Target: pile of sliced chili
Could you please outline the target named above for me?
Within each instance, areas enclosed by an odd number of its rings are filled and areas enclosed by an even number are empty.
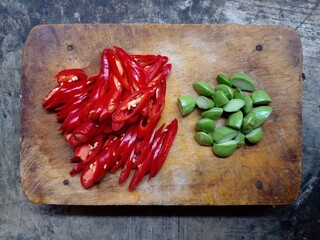
[[[84,188],[88,188],[97,183],[109,172],[112,173],[121,168],[119,180],[120,184],[124,183],[130,176],[131,171],[134,171],[129,187],[130,191],[134,189],[149,172],[149,179],[155,176],[161,168],[171,147],[177,133],[178,123],[175,118],[166,128],[164,124],[157,129],[157,125],[160,119],[165,104],[166,86],[166,78],[171,71],[172,65],[168,63],[168,57],[159,55],[136,55],[129,54],[120,47],[115,47],[111,49],[105,49],[101,56],[101,68],[98,75],[89,77],[82,69],[69,69],[61,71],[55,76],[58,84],[46,97],[43,101],[44,108],[48,110],[55,110],[57,114],[57,119],[61,124],[60,129],[69,145],[75,147],[74,155],[70,162],[75,164],[70,172],[72,176],[81,172],[81,183]]]

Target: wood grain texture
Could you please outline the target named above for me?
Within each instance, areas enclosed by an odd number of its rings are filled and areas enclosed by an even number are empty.
[[[32,202],[48,204],[98,205],[272,205],[287,204],[296,199],[299,190],[301,177],[301,81],[302,53],[300,40],[296,32],[289,28],[273,26],[207,25],[178,25],[111,24],[107,25],[40,25],[32,30],[27,40],[23,54],[21,92],[21,159],[20,166],[22,187]],[[99,65],[99,57],[102,50],[117,44],[132,53],[151,53],[167,55],[173,65],[173,70],[168,80],[167,101],[162,121],[167,123],[175,117],[179,119],[179,132],[161,172],[151,181],[144,180],[134,192],[128,192],[126,184],[120,187],[117,183],[119,173],[109,175],[98,185],[86,191],[81,187],[78,176],[70,178],[69,171],[72,165],[68,160],[72,155],[72,149],[68,147],[57,130],[58,126],[54,114],[47,113],[41,106],[42,99],[55,85],[53,78],[57,71],[67,68],[83,68],[90,74],[98,73]],[[257,145],[239,149],[231,157],[224,159],[215,157],[210,148],[200,147],[193,139],[195,121],[199,118],[199,112],[195,111],[184,119],[179,114],[176,102],[177,96],[189,94],[196,96],[192,88],[192,81],[201,80],[216,85],[215,76],[219,73],[231,74],[239,71],[244,71],[253,77],[258,88],[264,89],[271,95],[273,112],[269,120],[263,126],[265,133],[263,140]],[[259,43],[264,49],[258,52],[255,48]],[[256,188],[256,182],[262,182],[263,188]],[[62,185],[65,179],[69,180],[69,185]]]

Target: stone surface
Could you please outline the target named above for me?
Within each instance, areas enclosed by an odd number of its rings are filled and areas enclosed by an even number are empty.
[[[319,0],[296,1],[283,1],[279,0],[269,1],[191,1],[155,1],[147,0],[136,3],[128,1],[92,1],[84,0],[79,3],[72,1],[19,1],[1,0],[0,8],[0,134],[0,239],[82,239],[86,237],[112,239],[320,239],[320,213],[319,204],[320,196],[320,130],[318,122],[320,115],[319,81],[320,69],[319,65],[320,59],[320,11]],[[224,23],[247,24],[279,24],[289,26],[297,30],[301,37],[304,55],[303,66],[303,134],[303,172],[301,190],[298,200],[289,206],[265,207],[116,207],[43,206],[30,203],[23,194],[19,178],[19,141],[20,121],[19,110],[20,104],[19,97],[21,56],[24,43],[31,29],[37,24],[56,23],[115,23],[113,22],[140,23]],[[288,95],[290,90],[288,85]]]

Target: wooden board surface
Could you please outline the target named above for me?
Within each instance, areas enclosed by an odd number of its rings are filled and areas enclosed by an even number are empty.
[[[150,25],[107,24],[103,25],[40,25],[32,30],[26,42],[23,55],[21,89],[21,155],[20,170],[22,186],[26,195],[32,202],[47,204],[100,205],[269,205],[287,204],[296,199],[299,190],[301,177],[301,83],[302,53],[300,40],[296,32],[288,28],[273,26],[205,25]],[[134,192],[127,191],[127,184],[119,186],[118,181],[119,172],[108,176],[99,184],[88,190],[82,189],[78,176],[70,177],[69,171],[73,165],[68,161],[72,155],[72,149],[68,147],[57,130],[58,124],[55,119],[55,115],[44,110],[41,105],[42,98],[56,85],[53,77],[58,71],[67,68],[83,68],[91,75],[98,72],[101,50],[116,45],[120,46],[131,53],[149,53],[167,55],[173,65],[173,71],[168,79],[166,105],[161,122],[169,123],[174,117],[179,119],[179,132],[164,166],[159,174],[150,181],[144,180]],[[274,109],[270,119],[262,126],[266,134],[260,144],[239,149],[230,157],[225,159],[215,157],[210,148],[199,146],[193,139],[195,122],[199,117],[199,112],[195,111],[184,119],[179,113],[176,100],[181,95],[196,95],[192,87],[193,81],[200,80],[216,85],[215,77],[219,72],[228,75],[242,70],[252,76],[256,83],[257,88],[265,89],[273,100],[271,105]],[[262,45],[262,51],[256,51],[256,45]],[[70,180],[68,185],[62,184],[65,179]]]

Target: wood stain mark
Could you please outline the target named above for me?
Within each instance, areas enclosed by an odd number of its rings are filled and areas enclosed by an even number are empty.
[[[290,162],[295,162],[299,159],[298,158],[294,150],[290,149],[287,149],[289,150],[282,155],[282,160]]]
[[[262,182],[258,181],[257,180],[255,187],[256,185],[257,190],[258,188],[259,190],[263,188],[263,186]]]
[[[74,50],[74,46],[72,44],[68,44],[70,45],[67,45],[67,50],[70,51]]]
[[[262,51],[263,48],[262,45],[257,45],[256,47],[256,51]]]

